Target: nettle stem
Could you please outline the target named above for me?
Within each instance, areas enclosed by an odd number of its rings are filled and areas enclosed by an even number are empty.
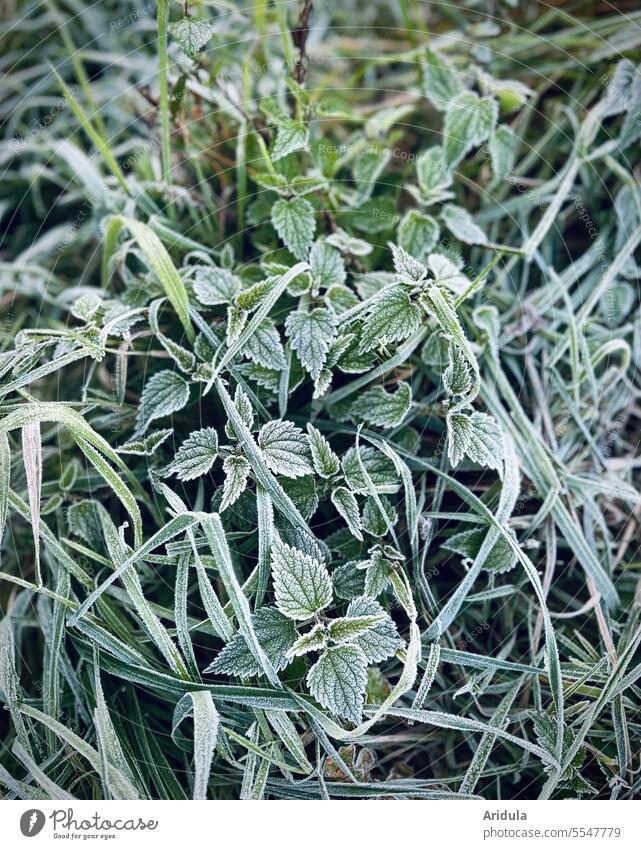
[[[160,83],[161,144],[162,178],[170,186],[171,180],[170,143],[170,121],[168,95],[168,55],[167,42],[169,7],[169,0],[158,0],[157,7],[157,28],[158,32],[157,39],[159,61]]]

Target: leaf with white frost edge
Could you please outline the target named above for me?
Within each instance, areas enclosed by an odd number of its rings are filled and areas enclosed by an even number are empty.
[[[225,458],[223,465],[223,469],[225,476],[222,499],[220,506],[220,513],[224,512],[228,507],[234,504],[245,490],[247,486],[248,477],[251,469],[250,463],[243,457],[238,455],[232,455]]]
[[[340,252],[325,241],[316,241],[311,249],[309,259],[310,271],[318,287],[327,288],[333,285],[340,285],[344,283],[346,278],[345,265]]]
[[[263,607],[252,614],[252,625],[259,643],[276,671],[280,671],[288,665],[287,652],[297,639],[297,634],[293,622],[274,607]],[[212,663],[205,669],[205,673],[222,674],[245,678],[255,677],[263,674],[262,668],[248,647],[241,633],[237,631]]]
[[[381,621],[356,639],[356,643],[363,651],[369,663],[378,663],[390,657],[405,646],[405,642],[399,635],[395,624],[391,618],[385,611],[378,601],[367,596],[363,596],[352,599],[347,610],[347,617],[382,616]]]
[[[361,719],[367,682],[367,658],[361,648],[355,645],[340,645],[325,650],[319,659],[309,671],[306,680],[311,694],[322,706],[336,715],[358,725]]]
[[[287,652],[287,657],[290,658],[301,656],[313,651],[318,651],[326,647],[327,643],[327,634],[325,626],[318,622],[310,631],[300,636]]]
[[[314,379],[318,378],[324,365],[330,346],[336,335],[336,317],[330,310],[323,308],[317,308],[308,313],[297,311],[289,314],[285,323],[286,334],[290,341],[290,346],[297,354],[303,366]]]
[[[183,50],[192,60],[215,34],[215,29],[211,21],[190,17],[186,17],[174,24],[170,25],[170,32],[173,37],[180,45]]]
[[[276,419],[266,423],[261,429],[258,436],[258,444],[270,469],[275,473],[290,478],[297,478],[313,473],[313,469],[308,441],[303,431],[291,422],[280,419]]]
[[[349,416],[356,421],[364,421],[382,427],[395,427],[401,424],[410,410],[412,397],[410,385],[403,381],[399,381],[394,392],[387,392],[384,387],[380,385],[367,390],[358,396],[349,408]]]
[[[283,122],[278,125],[276,133],[276,139],[271,152],[271,157],[272,161],[277,161],[294,152],[307,149],[309,142],[309,129],[305,124],[289,120]]]
[[[282,371],[286,366],[285,353],[279,333],[273,321],[268,318],[263,320],[249,338],[243,349],[243,353],[250,357],[254,362],[266,368]]]
[[[150,433],[147,437],[136,440],[131,440],[117,448],[116,451],[121,454],[140,456],[151,456],[156,450],[169,436],[173,435],[173,429],[165,429]]]
[[[396,286],[382,292],[372,301],[362,327],[359,348],[360,353],[365,353],[388,343],[406,339],[418,330],[422,321],[421,309],[411,302],[408,292],[402,286]]]
[[[192,480],[207,473],[211,468],[218,455],[218,439],[216,431],[212,428],[204,428],[197,431],[192,432],[179,448],[169,467],[169,474],[176,474],[179,480],[183,481]]]
[[[185,407],[189,399],[189,385],[181,376],[170,370],[164,370],[153,375],[146,383],[139,403],[139,407],[136,419],[136,432],[140,435],[144,432],[152,421],[174,413]]]
[[[403,282],[414,283],[420,283],[427,277],[427,270],[423,264],[402,247],[390,243],[390,248],[392,252],[394,267],[397,275]]]
[[[295,620],[309,619],[329,605],[332,600],[332,586],[330,576],[324,563],[284,543],[275,543],[272,549],[271,562],[276,604],[281,613]]]
[[[272,207],[271,220],[280,238],[295,257],[300,260],[306,259],[311,245],[316,227],[314,209],[310,203],[303,198],[298,197],[290,200],[279,199]]]
[[[445,160],[448,166],[453,167],[459,163],[472,149],[479,146],[490,136],[498,116],[498,103],[493,97],[480,97],[474,92],[467,90],[457,95],[448,105],[445,118],[443,147]]]
[[[307,426],[308,439],[315,472],[320,476],[327,479],[338,473],[340,466],[340,462],[338,457],[332,449],[328,441],[321,432],[314,427],[310,422]]]
[[[366,634],[369,630],[382,623],[387,614],[381,614],[340,617],[332,620],[328,625],[328,631],[331,641],[337,644],[344,644],[356,642],[358,638]]]
[[[339,513],[345,520],[353,536],[362,542],[361,519],[358,504],[352,491],[342,485],[334,489],[331,494],[331,500]]]
[[[204,265],[197,268],[194,275],[193,290],[200,303],[209,306],[231,304],[242,287],[240,279],[227,269]]]
[[[443,221],[448,228],[458,240],[471,245],[482,245],[487,244],[487,238],[484,232],[474,221],[471,215],[462,207],[452,204],[447,204],[442,208],[441,217]]]
[[[452,343],[449,347],[449,363],[442,376],[443,384],[446,391],[449,395],[464,395],[471,389],[472,383],[472,377],[470,368],[466,357],[462,350],[456,345]]]

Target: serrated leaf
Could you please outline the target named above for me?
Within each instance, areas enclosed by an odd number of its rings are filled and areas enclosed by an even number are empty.
[[[328,288],[333,285],[340,285],[344,283],[346,278],[346,271],[344,262],[340,253],[325,240],[315,242],[310,252],[309,264],[311,273],[318,288]]]
[[[338,473],[340,466],[340,462],[338,457],[332,449],[327,439],[310,423],[307,423],[307,428],[308,438],[314,469],[319,476],[325,478],[329,478]]]
[[[399,225],[397,233],[398,244],[406,251],[419,260],[423,259],[436,244],[440,231],[437,221],[429,215],[421,213],[416,210],[410,210],[405,215]]]
[[[446,204],[443,208],[441,214],[442,220],[455,237],[466,244],[477,245],[487,244],[487,238],[484,232],[474,221],[472,217],[464,208],[451,204]]]
[[[390,573],[392,567],[390,563],[382,554],[380,550],[376,549],[371,552],[371,558],[358,566],[366,569],[365,576],[364,594],[374,599],[378,597],[388,586]]]
[[[456,553],[463,557],[474,559],[477,555],[487,534],[488,528],[475,528],[470,530],[465,530],[450,537],[442,544],[442,548]],[[485,570],[499,574],[509,571],[516,565],[517,556],[504,536],[500,536],[492,548],[483,566]]]
[[[189,399],[189,385],[181,376],[170,370],[164,370],[153,375],[146,383],[140,400],[136,421],[136,429],[138,434],[142,434],[152,421],[174,413],[185,407]]]
[[[442,376],[443,384],[446,391],[449,395],[464,395],[469,391],[472,385],[472,377],[469,365],[463,352],[456,344],[450,344],[449,349],[449,363]]]
[[[339,250],[343,253],[355,256],[365,256],[370,254],[373,249],[372,245],[364,240],[354,237],[341,228],[337,228],[334,232],[327,236],[326,242]]]
[[[324,624],[318,623],[308,632],[299,637],[287,652],[287,657],[290,658],[301,656],[313,651],[318,651],[326,647],[327,643],[327,632]]]
[[[324,365],[330,345],[336,334],[336,318],[331,311],[323,308],[317,308],[308,313],[300,311],[293,312],[288,315],[285,325],[286,333],[290,341],[291,348],[296,352],[304,368],[309,372],[313,379],[318,378]]]
[[[446,195],[446,190],[452,185],[452,172],[445,161],[442,147],[434,146],[421,153],[417,159],[416,165],[418,184],[425,198],[432,202]]]
[[[426,47],[425,54],[425,62],[423,66],[423,86],[425,95],[439,111],[445,111],[453,99],[464,89],[459,74],[444,56]]]
[[[405,249],[390,242],[390,248],[392,252],[394,266],[396,274],[401,281],[409,283],[420,283],[427,277],[427,270],[424,264],[419,261],[414,257]]]
[[[411,406],[412,395],[410,385],[403,381],[399,381],[394,392],[387,392],[383,386],[379,385],[367,390],[358,396],[349,408],[349,416],[358,421],[364,421],[382,427],[396,427],[404,420]]]
[[[224,512],[228,507],[234,504],[245,490],[247,486],[248,477],[251,470],[250,464],[243,456],[232,455],[225,458],[223,465],[223,469],[225,476],[222,499],[220,506],[220,513]]]
[[[190,434],[178,450],[168,469],[168,473],[177,475],[180,481],[192,480],[207,473],[211,468],[218,455],[218,439],[216,431],[212,428],[203,428]]]
[[[387,497],[383,496],[378,498],[386,514],[386,518],[382,515],[380,510],[374,499],[371,497],[366,500],[363,511],[362,522],[363,530],[369,534],[376,537],[382,537],[386,535],[388,531],[388,525],[394,526],[397,520],[397,513],[395,507]]]
[[[229,348],[239,339],[247,323],[248,313],[234,305],[230,305],[227,309],[226,334],[226,343]]]
[[[489,149],[493,172],[498,176],[507,177],[512,170],[516,154],[517,144],[517,139],[512,130],[507,125],[502,125],[494,128],[489,143]]]
[[[279,371],[286,367],[286,361],[285,354],[278,330],[271,319],[265,318],[258,326],[254,332],[249,338],[243,350],[254,362],[265,367]]]
[[[309,140],[309,128],[302,123],[295,121],[284,121],[277,126],[276,139],[271,154],[272,161],[277,161],[296,151],[308,149]]]
[[[431,253],[427,259],[427,264],[429,269],[434,277],[436,285],[443,286],[458,295],[462,294],[470,284],[470,280],[450,258],[440,253]]]
[[[262,451],[268,465],[273,472],[289,478],[298,478],[313,472],[312,460],[308,442],[302,430],[290,422],[280,419],[276,419],[266,423],[261,429],[258,438],[258,444]]]
[[[307,620],[328,606],[332,600],[332,586],[330,576],[324,563],[282,542],[275,543],[272,549],[271,562],[276,604],[281,613],[295,620]]]
[[[251,619],[257,639],[268,658],[277,672],[285,668],[288,662],[287,653],[298,636],[292,621],[281,613],[274,607],[263,607],[253,613]],[[255,677],[262,674],[262,669],[248,647],[241,633],[237,632],[205,671],[209,673],[231,675],[244,678]]]
[[[198,267],[194,275],[193,290],[200,303],[209,306],[227,304],[231,304],[237,294],[241,291],[242,285],[240,279],[229,270],[221,268],[203,265]]]
[[[353,645],[341,645],[326,650],[307,674],[307,684],[312,695],[327,710],[356,724],[361,720],[367,681],[367,658],[360,647]]]
[[[343,486],[339,486],[334,489],[331,494],[331,500],[337,510],[347,523],[352,534],[359,540],[363,539],[361,528],[361,523],[360,514],[357,501],[352,491]]]
[[[417,331],[421,324],[422,318],[421,310],[411,302],[409,295],[403,287],[399,286],[386,290],[376,297],[369,310],[361,331],[359,350],[362,353],[369,351],[391,342],[402,341]]]
[[[471,439],[466,451],[471,460],[481,465],[501,471],[503,458],[503,439],[501,427],[493,417],[481,412],[474,412],[471,417],[472,425]]]
[[[380,624],[388,617],[381,608],[382,613],[371,615],[349,615],[331,620],[328,625],[328,631],[330,639],[335,643],[339,644],[354,643],[371,629]]]
[[[443,146],[445,162],[449,167],[453,167],[463,159],[469,151],[481,144],[490,136],[498,115],[498,105],[496,100],[492,97],[479,98],[477,94],[471,91],[462,91],[447,106],[444,128],[444,141]]]
[[[279,236],[290,251],[297,259],[301,260],[307,257],[313,238],[316,227],[314,210],[311,204],[305,199],[300,197],[289,200],[280,199],[273,204],[271,216],[271,221]]]
[[[456,413],[449,416],[447,421],[448,429],[448,458],[452,466],[457,466],[466,454],[470,444],[472,436],[473,425],[470,416],[465,414]]]
[[[332,579],[335,595],[339,598],[346,600],[351,600],[363,594],[365,582],[365,572],[357,568],[357,561],[348,561],[336,567],[332,573]]]
[[[141,456],[151,456],[155,451],[169,436],[173,435],[173,429],[165,429],[154,432],[142,439],[129,441],[116,449],[119,454],[123,454]]]
[[[351,600],[347,610],[347,616],[356,617],[380,617],[380,622],[357,638],[356,643],[363,651],[369,663],[378,663],[390,657],[404,647],[405,643],[398,633],[396,626],[391,618],[374,598],[364,595]]]
[[[170,25],[170,31],[172,36],[180,45],[183,50],[190,58],[194,58],[213,36],[216,33],[213,24],[206,20],[191,17],[187,17],[174,24]]]

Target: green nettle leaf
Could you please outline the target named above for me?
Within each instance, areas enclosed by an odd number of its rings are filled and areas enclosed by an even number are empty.
[[[355,642],[363,651],[366,656],[368,663],[378,663],[387,659],[404,647],[405,643],[399,635],[395,624],[377,600],[364,594],[350,601],[347,611],[347,617],[373,617],[379,620],[375,626],[370,628],[357,638]]]
[[[472,461],[484,466],[501,470],[503,458],[503,437],[500,425],[493,417],[481,412],[474,412],[471,417],[472,423],[471,437],[466,452]]]
[[[464,208],[452,204],[448,204],[443,207],[441,214],[442,220],[455,237],[466,244],[476,245],[477,244],[482,245],[487,243],[487,238],[484,232],[474,221],[472,217]]]
[[[423,66],[424,93],[439,111],[445,111],[451,102],[464,88],[459,74],[444,56],[427,48],[425,52],[425,62]]]
[[[435,280],[436,285],[443,286],[458,295],[462,294],[470,285],[470,281],[466,275],[461,271],[459,266],[448,257],[439,253],[431,253],[427,259],[427,265]]]
[[[374,247],[366,241],[353,236],[341,228],[337,228],[334,232],[327,236],[326,243],[336,248],[345,254],[349,254],[352,256],[365,256],[370,254]]]
[[[494,127],[488,146],[493,170],[497,176],[507,177],[513,169],[518,143],[517,139],[511,128],[505,125]]]
[[[385,512],[386,519],[382,514],[375,500],[371,497],[366,500],[363,511],[362,522],[363,530],[372,536],[378,537],[382,537],[386,535],[388,531],[388,524],[393,527],[396,523],[398,518],[396,510],[394,506],[390,500],[384,496],[380,496],[379,500]]]
[[[190,58],[194,58],[213,36],[215,33],[215,27],[210,21],[196,18],[187,17],[170,26],[170,32],[173,37],[180,45],[183,50]]]
[[[360,206],[371,197],[376,182],[391,158],[391,152],[388,148],[376,147],[370,144],[364,151],[357,156],[352,165],[352,174],[357,185],[355,205]]]
[[[444,157],[448,166],[452,167],[459,163],[473,148],[477,147],[490,137],[498,116],[498,102],[492,97],[480,97],[472,91],[463,91],[450,101],[447,107],[444,130]]]
[[[316,224],[314,210],[311,204],[306,199],[298,197],[290,200],[279,199],[272,206],[271,221],[279,236],[290,251],[297,259],[301,260],[306,258],[313,240]]]
[[[317,308],[308,313],[298,311],[290,313],[287,317],[285,325],[286,334],[289,338],[291,347],[297,354],[303,366],[314,379],[318,378],[324,365],[332,341],[336,334],[336,317],[330,310],[323,308]]]
[[[220,506],[220,513],[224,512],[228,507],[234,504],[245,490],[247,486],[248,478],[251,468],[250,464],[244,457],[236,455],[231,455],[224,459],[223,468],[225,476],[222,499]]]
[[[318,288],[328,288],[333,285],[340,285],[344,283],[346,278],[346,271],[344,262],[340,253],[326,241],[316,241],[311,249],[309,258],[310,272]]]
[[[335,594],[338,598],[346,600],[351,600],[363,594],[365,583],[365,572],[357,568],[358,561],[348,561],[336,567],[332,573],[332,580]]]
[[[437,221],[429,215],[423,214],[416,210],[411,210],[405,214],[398,227],[397,237],[399,245],[410,254],[418,259],[423,259],[437,243],[440,231]]]
[[[446,191],[451,185],[453,180],[451,171],[445,160],[442,147],[434,146],[420,154],[416,162],[417,177],[420,190],[428,201],[434,202],[445,196],[449,196]]]
[[[247,323],[248,313],[234,305],[230,305],[227,310],[226,333],[226,343],[228,347],[238,340]]]
[[[308,438],[314,469],[317,475],[327,479],[337,474],[340,468],[340,462],[338,457],[332,449],[327,439],[309,422],[307,428]]]
[[[393,567],[390,561],[384,557],[380,549],[376,549],[370,551],[370,559],[359,564],[359,569],[365,568],[365,580],[364,591],[365,595],[374,599],[378,597],[388,586],[390,577],[390,572]]]
[[[140,400],[136,421],[136,433],[142,435],[152,421],[174,413],[185,407],[189,399],[189,385],[181,376],[170,370],[164,370],[153,375],[146,383]]]
[[[298,636],[293,622],[274,607],[263,607],[251,614],[251,622],[258,641],[277,673],[285,668],[289,662],[288,653]],[[247,645],[241,633],[237,632],[213,661],[204,671],[208,673],[230,675],[243,678],[255,677],[263,674],[262,669]]]
[[[349,408],[349,416],[358,421],[364,421],[382,427],[396,427],[404,420],[411,406],[412,395],[410,385],[400,380],[394,392],[388,393],[382,385],[375,386],[359,395]]]
[[[349,487],[355,492],[370,495],[370,489],[362,470],[361,465],[365,470],[376,492],[380,494],[394,494],[400,487],[400,482],[393,462],[381,452],[371,447],[359,446],[359,455],[356,448],[350,448],[343,456],[341,462],[342,470]]]
[[[131,440],[116,449],[119,454],[135,455],[140,456],[151,456],[156,450],[169,436],[173,435],[173,429],[165,429],[151,433],[143,439]]]
[[[318,623],[308,632],[299,637],[287,652],[287,657],[290,658],[301,656],[313,651],[319,651],[325,648],[327,644],[327,631],[325,627],[322,623]]]
[[[414,257],[403,248],[391,243],[390,248],[392,252],[394,266],[398,279],[403,282],[409,284],[419,284],[423,282],[427,275],[427,270],[424,264]]]
[[[355,724],[360,723],[367,683],[367,659],[361,648],[355,645],[340,645],[325,650],[319,659],[309,671],[306,679],[310,692],[322,706],[338,716],[342,717]]]
[[[194,275],[193,290],[200,303],[209,306],[227,304],[231,304],[236,296],[241,291],[242,285],[240,279],[229,270],[221,268],[203,265],[198,267]]]
[[[272,161],[276,161],[296,151],[308,149],[309,141],[309,132],[308,127],[299,122],[293,121],[284,121],[277,126],[276,139],[271,154]]]
[[[471,416],[459,413],[455,413],[448,417],[447,421],[448,429],[448,458],[452,466],[457,466],[466,454],[471,442],[473,426]]]
[[[331,494],[331,500],[337,510],[347,523],[352,534],[359,540],[363,539],[361,528],[361,519],[358,504],[352,491],[343,486],[339,486],[334,489]]]
[[[294,620],[304,620],[309,619],[329,605],[332,600],[332,583],[326,567],[321,561],[282,542],[273,544],[271,558],[271,562],[276,604],[281,613]]]
[[[218,454],[218,439],[216,431],[212,428],[205,428],[192,432],[179,448],[168,469],[168,474],[176,474],[179,480],[184,481],[194,479],[209,472]]]
[[[487,534],[488,529],[485,527],[462,531],[450,537],[442,544],[442,548],[456,553],[462,556],[473,560],[477,555]],[[517,564],[517,556],[508,541],[501,535],[492,548],[483,566],[485,570],[500,574],[511,570]],[[508,529],[508,533],[512,534],[512,531]]]
[[[371,629],[380,624],[387,618],[387,614],[383,613],[372,615],[348,616],[334,619],[329,623],[328,628],[329,637],[333,643],[343,644],[356,642],[358,638],[365,634]]]
[[[254,362],[265,367],[279,371],[286,367],[286,361],[285,354],[278,330],[271,319],[265,318],[250,337],[243,350]]]
[[[472,377],[469,364],[465,355],[458,345],[451,343],[449,347],[449,363],[442,376],[443,384],[448,395],[464,395],[471,389],[472,383]]]
[[[423,317],[420,308],[411,302],[408,292],[401,285],[381,292],[379,296],[374,299],[363,325],[361,332],[359,351],[363,353],[392,342],[404,340],[419,329]]]
[[[290,478],[296,478],[313,473],[312,459],[308,441],[302,430],[289,421],[278,419],[266,423],[260,430],[258,438],[258,444],[262,451],[268,465],[274,473]]]

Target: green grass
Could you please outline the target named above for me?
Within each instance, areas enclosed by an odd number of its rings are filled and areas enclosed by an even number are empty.
[[[158,14],[130,3],[20,3],[1,31],[0,162],[0,698],[0,790],[6,799],[638,798],[641,694],[640,485],[639,469],[641,330],[638,283],[641,235],[639,13],[630,2],[611,12],[582,1],[545,9],[499,2],[490,17],[473,5],[339,2],[190,5],[162,2]]]

